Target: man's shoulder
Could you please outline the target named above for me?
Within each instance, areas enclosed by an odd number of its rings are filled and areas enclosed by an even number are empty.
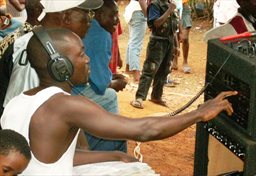
[[[108,32],[102,27],[100,25],[97,20],[93,20],[89,29],[86,35],[82,40],[84,41],[82,42],[97,42],[95,43],[99,44],[103,41],[107,38],[111,38],[111,34]],[[99,42],[100,40],[101,42]]]

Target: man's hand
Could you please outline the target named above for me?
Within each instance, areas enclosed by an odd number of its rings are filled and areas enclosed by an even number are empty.
[[[112,76],[112,80],[121,79],[125,79],[125,76],[121,74],[113,74]]]
[[[178,47],[174,47],[173,56],[175,57],[179,57],[180,55],[180,48]]]
[[[109,87],[113,88],[117,92],[121,90],[122,91],[124,89],[128,82],[124,75],[120,74],[113,74],[113,77],[111,83]]]
[[[168,7],[170,11],[172,11],[173,12],[176,8],[176,4],[175,3],[171,1],[169,4],[169,7]]]
[[[123,65],[123,60],[122,62],[121,56],[119,50],[118,51],[118,58],[117,65],[119,69],[121,69]]]
[[[10,4],[12,4],[15,9],[19,11],[23,11],[21,10],[25,9],[25,0],[9,0]]]
[[[237,91],[225,91],[227,92],[222,92],[217,96],[213,99],[207,101],[203,104],[199,106],[198,111],[198,112],[202,114],[201,116],[201,120],[203,121],[207,121],[212,119],[217,116],[220,112],[225,111],[226,111],[229,116],[231,116],[233,112],[233,109],[231,103],[226,99],[227,97],[237,95]]]
[[[118,156],[120,161],[127,162],[125,163],[132,162],[138,162],[138,160],[136,158],[125,153],[124,152],[114,151]]]

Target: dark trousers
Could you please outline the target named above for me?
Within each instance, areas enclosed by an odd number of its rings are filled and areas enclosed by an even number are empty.
[[[166,80],[166,78],[169,73],[170,62],[173,58],[173,41],[166,40],[162,39],[158,39],[150,38],[150,40],[148,44],[147,49],[146,59],[143,66],[142,74],[140,78],[138,89],[136,93],[136,99],[140,98],[144,100],[146,100],[147,95],[151,84],[153,80],[153,87],[151,95],[151,98],[158,100],[160,100],[162,96],[163,92],[163,88]]]
[[[97,151],[118,151],[127,152],[127,141],[121,140],[108,140],[96,137],[91,135],[87,133],[84,134],[86,135],[90,150]]]

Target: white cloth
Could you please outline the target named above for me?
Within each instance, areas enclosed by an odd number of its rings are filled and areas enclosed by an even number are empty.
[[[229,23],[233,18],[227,22],[227,23],[223,25],[212,29],[206,32],[204,36],[204,41],[206,42],[211,39],[220,38],[226,36],[233,35],[237,34],[237,33],[233,26]],[[242,17],[244,23],[247,29],[247,31],[255,31],[255,30],[252,24],[248,21],[239,13],[238,12],[235,16],[235,17],[238,16]]]
[[[68,94],[61,89],[56,87],[49,87],[37,93],[36,95],[30,96],[23,94],[21,94],[10,101],[6,107],[2,116],[1,121],[1,125],[3,129],[11,129],[23,135],[29,143],[29,127],[31,118],[36,110],[46,101],[51,97],[56,94],[62,92]],[[23,175],[72,175],[73,167],[73,161],[79,130],[75,137],[67,150],[61,157],[58,161],[50,164],[44,163],[36,159],[32,151],[32,157],[30,162],[28,166],[22,174]]]
[[[36,72],[31,66],[29,62],[25,65],[20,65],[19,62],[20,60],[25,61],[27,58],[27,54],[25,51],[27,47],[29,41],[33,34],[34,33],[30,32],[15,40],[14,45],[14,52],[12,56],[13,58],[13,68],[9,83],[4,102],[3,107],[5,107],[8,102],[14,97],[18,95],[24,91],[26,91],[39,85],[39,79]]]
[[[40,2],[43,6],[44,7],[43,11],[46,13],[58,12],[73,8],[78,6],[84,2],[85,1],[87,0],[41,0]]]
[[[119,175],[126,176],[159,176],[159,174],[156,174],[154,170],[152,170],[150,166],[149,167],[146,163],[134,162],[130,163],[126,163],[119,161],[115,161],[117,162],[105,162],[93,164],[89,164],[81,166],[76,166],[73,171],[73,175],[80,176],[121,176]]]
[[[182,0],[173,0],[173,3],[177,4],[176,5],[176,9],[177,9],[179,13],[179,16],[181,19],[182,15],[182,11],[183,7]]]
[[[44,7],[42,12],[38,18],[39,21],[41,21],[43,17],[44,17],[46,13],[60,12],[66,10],[76,7],[88,10],[91,9],[96,9],[100,8],[103,4],[104,3],[103,0],[41,0],[40,2],[42,5]]]
[[[80,176],[84,175],[91,176],[91,175],[96,176],[115,176],[119,175],[126,176],[139,176],[143,175],[150,176],[157,176],[160,174],[156,174],[154,170],[149,166],[145,163],[135,162],[129,163],[125,163],[120,161],[110,162],[106,162],[91,164],[84,165],[73,167],[73,160],[77,139],[79,131],[78,131],[76,136],[67,150],[62,156],[59,160],[54,163],[48,164],[38,161],[32,153],[32,158],[27,168],[21,175],[73,175]],[[4,111],[3,115],[1,119],[1,124],[3,129],[11,129],[16,131],[24,136],[29,144],[29,126],[31,118],[35,111],[46,101],[51,97],[57,93],[61,92],[66,93],[62,89],[55,87],[49,87],[39,92],[33,96],[29,96],[22,94],[14,98],[9,102]]]
[[[127,23],[129,23],[129,22],[131,19],[133,12],[136,11],[142,10],[140,5],[138,1],[132,0],[131,0],[128,5],[127,5],[125,9],[124,18]]]
[[[216,24],[223,23],[225,23],[229,21],[237,12],[238,7],[239,9],[239,4],[235,1],[237,0],[217,0],[214,4],[213,11],[213,15],[216,21]]]

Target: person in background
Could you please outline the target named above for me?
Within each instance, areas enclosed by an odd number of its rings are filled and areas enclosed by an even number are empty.
[[[112,38],[112,53],[110,62],[109,66],[111,70],[112,74],[116,74],[117,72],[117,68],[122,68],[123,64],[120,53],[119,47],[119,43],[118,39],[119,35],[123,34],[122,33],[122,30],[121,23],[119,22],[116,28],[115,32],[114,32],[111,34]],[[118,0],[114,0],[117,2],[118,2]]]
[[[182,8],[183,10],[182,0],[174,0],[175,4],[176,4],[176,8],[179,18],[180,20],[182,16]]]
[[[26,14],[25,6],[26,0],[6,0],[6,9],[7,13],[11,15],[13,18],[14,19],[21,23],[22,24],[26,21],[27,17],[27,12]]]
[[[254,0],[236,0],[239,5],[238,11],[235,16],[229,20],[226,24],[220,26],[212,29],[206,32],[204,36],[204,41],[206,42],[211,39],[220,38],[226,36],[239,34],[250,31],[255,31],[256,29],[256,1]]]
[[[0,47],[0,102],[0,117],[3,111],[4,103],[5,98],[9,96],[9,93],[14,91],[19,88],[19,83],[24,84],[22,83],[27,82],[20,79],[25,77],[20,77],[18,76],[23,75],[19,73],[12,75],[13,70],[15,70],[14,73],[18,72],[19,68],[21,68],[25,67],[24,65],[20,67],[18,65],[18,60],[21,56],[16,54],[13,55],[14,51],[18,50],[19,46],[24,46],[24,42],[20,45],[16,45],[17,40],[22,36],[28,33],[32,30],[34,26],[39,24],[39,22],[37,18],[41,13],[43,8],[40,2],[40,0],[31,0],[29,1],[27,0],[25,4],[25,8],[27,12],[28,16],[26,22],[19,27],[17,29],[10,33],[9,28],[8,30],[7,28],[8,32],[4,30],[0,31],[0,35],[4,35],[5,36],[1,42]],[[13,76],[17,76],[19,78],[16,80],[10,82],[12,83],[8,82],[13,79]],[[11,84],[9,90],[8,87],[9,83]],[[18,59],[14,59],[15,55]],[[14,65],[15,61],[17,61],[16,64],[15,63]]]
[[[238,7],[239,9],[239,4],[235,1],[237,0],[216,0],[214,3],[213,10],[213,14],[214,22],[213,27],[217,27],[224,24],[233,17],[237,12]]]
[[[182,0],[182,6],[181,21],[181,25],[179,33],[179,40],[182,44],[182,48],[183,62],[182,66],[183,72],[187,74],[192,72],[191,68],[188,64],[189,48],[189,36],[190,30],[192,26],[191,7],[190,9],[189,0]],[[172,69],[176,70],[177,68],[178,70],[178,57],[175,57],[173,61],[173,65]]]
[[[30,27],[25,27],[26,28],[31,28],[31,25],[32,26],[40,24],[37,18],[38,18],[42,11],[42,8],[39,2],[39,0],[34,0],[32,1],[24,1],[24,5],[22,2],[20,5],[19,1],[12,1],[15,8],[17,7],[18,10],[25,10],[27,14],[27,15],[26,19],[24,23],[22,22],[16,21],[18,20],[14,18],[8,13],[2,14],[1,17],[1,22],[3,22],[5,23],[3,27],[1,24],[0,36],[3,38],[7,36],[8,35],[14,35],[16,38],[24,34],[21,32],[19,32],[23,34],[16,36],[18,35],[14,34],[21,30],[24,26],[30,26]],[[1,56],[4,51],[2,48],[1,52]],[[7,42],[10,44],[13,42]]]
[[[71,30],[77,34],[81,37],[84,37],[89,27],[91,18],[89,11],[91,9],[98,8],[102,5],[103,1],[101,0],[74,0],[70,1],[64,0],[52,1],[43,0],[39,1],[33,1],[38,3],[38,8],[35,7],[30,9],[36,9],[40,12],[40,7],[43,8],[43,12],[40,15],[40,24],[48,28],[67,28]],[[9,50],[9,54],[10,58],[8,60],[13,62],[13,67],[7,67],[12,74],[9,74],[8,83],[4,85],[9,86],[5,88],[6,94],[2,94],[5,92],[0,90],[1,100],[3,99],[3,107],[15,96],[19,95],[22,92],[38,85],[39,81],[34,69],[31,68],[29,63],[26,59],[26,49],[27,43],[30,38],[34,33],[31,32],[17,39]],[[33,12],[36,13],[30,16],[35,16],[38,12]],[[0,84],[1,90],[3,84]]]
[[[148,92],[153,80],[153,88],[151,93],[151,97],[150,101],[159,105],[163,106],[167,106],[166,102],[162,99],[164,83],[165,85],[167,77],[169,73],[169,68],[174,55],[176,50],[175,47],[179,45],[174,43],[178,40],[176,39],[177,21],[177,17],[174,12],[176,8],[175,4],[166,0],[153,0],[148,7],[148,25],[151,30],[151,34],[149,42],[148,42],[146,58],[143,67],[142,74],[140,78],[139,85],[135,96],[135,100],[131,101],[131,105],[136,108],[142,109],[144,108],[143,103],[146,99]]]
[[[41,5],[40,0],[26,0],[25,5],[25,9],[28,15],[26,21],[26,23],[31,24],[33,26],[40,25],[40,20],[42,19],[39,19],[40,15],[42,14],[43,8],[42,3]]]
[[[109,65],[111,57],[112,44],[112,40],[111,35],[115,32],[116,28],[120,22],[118,14],[119,10],[117,4],[114,0],[104,0],[103,6],[95,11],[95,16],[93,20],[86,36],[82,39],[85,47],[85,53],[89,56],[90,60],[90,69],[89,84],[85,85],[79,85],[74,87],[72,94],[77,95],[83,95],[87,97],[101,106],[109,112],[115,113],[119,113],[118,105],[117,96],[116,92],[123,90],[127,83],[127,81],[123,75],[119,74],[112,74]],[[87,139],[89,144],[89,148],[92,150],[110,151],[117,150],[127,152],[127,145],[126,141],[122,141],[108,140],[96,137],[86,133]]]
[[[125,69],[127,74],[131,75],[134,82],[138,82],[140,78],[140,56],[142,48],[143,42],[147,27],[147,9],[147,1],[145,0],[130,0],[130,1],[126,8],[125,7],[125,12],[124,14],[125,20],[128,24],[129,30],[129,39],[126,54],[126,67]]]
[[[6,14],[6,1],[4,0],[0,0],[0,14],[2,15]]]
[[[24,4],[26,4],[26,0],[8,0],[11,5],[18,11],[23,11],[24,10],[26,5]]]
[[[36,87],[27,91],[12,99],[5,108],[1,121],[2,129],[11,129],[15,130],[24,136],[30,145],[32,153],[32,158],[27,168],[23,171],[22,175],[73,175],[73,166],[76,166],[107,161],[122,161],[122,169],[114,175],[125,175],[134,171],[129,162],[126,166],[125,162],[137,161],[134,158],[122,152],[100,152],[84,150],[75,150],[79,131],[83,129],[89,133],[102,138],[124,140],[128,139],[143,142],[163,139],[174,135],[194,124],[201,121],[207,121],[217,116],[220,112],[225,111],[228,115],[232,115],[233,111],[232,106],[226,98],[237,94],[236,91],[221,92],[216,98],[209,100],[198,107],[198,109],[185,114],[174,116],[167,115],[136,118],[130,118],[108,112],[90,100],[83,96],[70,96],[71,89],[75,85],[86,84],[89,78],[89,63],[90,59],[84,54],[84,47],[79,36],[69,30],[59,29],[45,30],[42,26],[34,29],[35,34],[29,41],[27,48],[27,57],[33,68],[35,68],[40,80],[40,84]],[[52,66],[52,59],[49,55],[50,51],[43,45],[51,43],[52,48],[65,58],[64,60],[67,65],[63,65],[62,70],[58,70],[58,59],[56,64]],[[90,167],[81,174],[95,175],[96,169]],[[99,174],[103,175],[108,172],[108,168],[107,167]],[[48,36],[46,41],[42,41],[41,35]],[[138,161],[135,165],[142,165]],[[141,175],[147,175],[147,173],[141,173]],[[66,70],[72,67],[71,71]],[[108,163],[111,166],[113,162]],[[49,70],[49,63],[51,67]]]
[[[14,131],[9,129],[4,129],[6,130],[0,130],[0,175],[2,176],[15,175],[21,174],[25,169],[27,166],[31,158],[30,148],[27,141],[26,140],[22,135]]]
[[[20,9],[18,12],[8,0],[1,0],[0,3],[0,9],[1,7],[0,14],[0,39],[1,41],[4,37],[13,32],[22,25],[22,24],[25,20],[20,21],[14,17],[17,14],[12,12],[14,11],[18,13],[19,13]],[[24,10],[25,6],[23,6],[21,10]],[[10,8],[14,10],[12,11],[10,11]],[[9,0],[12,1],[14,0]],[[19,3],[18,0],[17,2]]]
[[[177,17],[177,29],[175,33],[176,37],[175,36],[176,42],[174,44],[178,46],[175,46],[176,51],[173,54],[173,60],[171,60],[171,64],[169,70],[169,75],[168,73],[166,81],[165,86],[168,87],[174,87],[179,84],[176,80],[171,77],[171,74],[172,70],[177,70],[178,68],[178,58],[180,55],[180,49],[179,34],[180,34],[182,30],[181,28],[181,24],[182,6],[182,0],[175,0],[174,2],[176,6],[175,12]]]
[[[118,38],[122,33],[121,23],[119,22],[115,31],[116,32],[113,32],[111,36],[112,36],[112,53],[110,62],[109,66],[112,73],[112,74],[116,74],[117,72],[117,68],[122,68],[123,64],[120,53],[119,46]]]

